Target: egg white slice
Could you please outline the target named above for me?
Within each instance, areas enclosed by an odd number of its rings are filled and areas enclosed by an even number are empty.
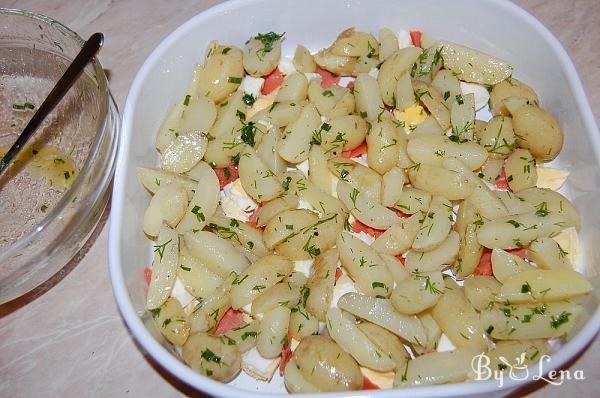
[[[474,94],[475,104],[475,110],[478,111],[486,107],[490,98],[488,90],[485,86],[473,83],[460,82],[461,90],[463,94]]]

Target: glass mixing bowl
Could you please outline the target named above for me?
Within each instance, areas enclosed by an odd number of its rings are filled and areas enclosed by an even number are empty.
[[[119,131],[118,111],[110,92],[106,76],[98,60],[94,59],[66,96],[38,130],[22,153],[0,179],[0,304],[19,297],[47,280],[65,265],[83,245],[96,225],[106,205],[110,192],[109,188],[114,172]],[[10,147],[46,96],[84,44],[82,38],[62,24],[45,16],[25,11],[0,8],[0,155]]]

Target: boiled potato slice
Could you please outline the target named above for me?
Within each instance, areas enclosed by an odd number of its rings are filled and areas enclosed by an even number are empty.
[[[473,140],[475,127],[474,123],[475,117],[475,99],[474,94],[459,94],[455,96],[455,101],[452,102],[450,116],[453,136],[458,138],[459,142],[464,140],[471,141]]]
[[[202,132],[190,132],[185,134],[181,134],[173,139],[166,147],[163,151],[161,157],[161,167],[165,170],[177,173],[183,173],[189,170],[197,164],[203,157],[207,149],[208,141],[206,134]]]
[[[366,73],[360,73],[357,77],[354,84],[354,90],[357,112],[363,117],[370,122],[378,121],[378,115],[381,115],[385,110],[381,96],[380,89],[375,78]]]
[[[537,176],[536,161],[528,150],[524,149],[518,148],[506,159],[505,166],[505,170],[507,178],[507,182],[510,188],[514,192],[518,192],[524,189],[536,186]]]
[[[296,234],[306,227],[315,223],[318,219],[318,215],[315,213],[305,209],[289,209],[281,212],[267,223],[264,232],[263,238],[267,247],[271,249],[283,241],[290,236]]]
[[[496,191],[495,193],[509,211],[509,215],[519,214],[531,212],[536,210],[534,206],[508,191]]]
[[[339,181],[337,188],[337,196],[350,211],[352,215],[365,224],[373,228],[380,229],[387,229],[398,221],[398,216],[393,211],[388,209],[379,203],[374,201],[365,194],[344,181]]]
[[[251,38],[246,42],[243,57],[243,65],[248,74],[252,76],[264,76],[270,74],[277,66],[281,57],[281,44],[284,34],[278,34],[270,32],[265,34],[260,33],[256,36]]]
[[[204,227],[215,212],[219,203],[219,198],[220,186],[219,181],[213,169],[205,162],[201,162],[197,168],[197,179],[199,182],[195,189],[195,193],[191,200],[183,217],[179,222],[177,226],[177,233],[182,234],[191,230],[200,230]]]
[[[512,276],[527,271],[536,269],[530,264],[520,257],[500,249],[493,249],[491,257],[492,267],[494,276],[499,282],[504,283]]]
[[[564,216],[568,219],[568,224],[573,226],[577,229],[579,229],[581,224],[580,216],[574,206],[566,197],[559,193],[549,189],[532,187],[521,191],[517,194],[518,197],[533,205],[542,214],[546,211]]]
[[[461,348],[454,351],[438,352],[427,353],[407,362],[404,369],[399,369],[394,380],[394,388],[403,387],[461,382],[466,380],[469,373],[472,372],[472,362],[474,357],[480,353],[478,350],[471,348]]]
[[[499,159],[506,158],[513,152],[515,145],[516,137],[513,128],[512,120],[510,117],[500,116],[495,116],[490,120],[482,130],[478,133],[478,137],[482,146],[489,152],[491,158],[495,158]]]
[[[368,295],[380,297],[389,297],[393,284],[393,279],[380,256],[363,241],[347,232],[342,232],[337,239],[337,247],[339,251],[341,263],[348,272],[360,290]]]
[[[375,38],[369,33],[356,31],[354,28],[349,28],[340,33],[331,47],[331,52],[336,55],[358,57],[364,55],[370,55],[371,58],[377,59],[379,51],[379,44]]]
[[[299,230],[293,229],[293,233],[275,247],[276,251],[281,254],[292,260],[309,260],[316,257],[322,252],[334,246],[336,240],[343,228],[344,219],[343,214],[333,213],[335,214],[325,214],[317,221]]]
[[[474,49],[442,40],[442,56],[445,68],[453,72],[459,79],[464,81],[487,85],[494,85],[504,80],[512,75],[513,67],[497,58]]]
[[[273,286],[290,273],[293,267],[293,263],[282,256],[273,254],[264,256],[249,266],[233,281],[231,291],[231,302],[232,308],[237,309],[241,308],[250,303],[265,290]]]
[[[157,132],[155,142],[155,147],[161,152],[168,146],[175,137],[175,133],[179,134],[180,130],[181,117],[185,108],[182,101],[176,104],[168,113],[162,123]]]
[[[197,181],[184,175],[179,174],[155,168],[138,167],[136,170],[136,174],[138,179],[145,188],[153,194],[154,194],[163,186],[174,183],[177,183],[183,186],[188,192],[188,199],[190,199],[194,196],[194,192],[197,187]]]
[[[188,292],[197,298],[202,298],[207,297],[214,292],[217,287],[222,283],[223,278],[209,269],[202,260],[197,258],[189,253],[189,251],[183,243],[180,248],[180,252],[177,272],[177,276],[181,281]]]
[[[542,339],[533,339],[529,340],[501,341],[495,342],[495,347],[487,353],[490,360],[489,368],[495,370],[500,370],[508,368],[508,366],[527,366],[539,361],[542,356],[550,352],[550,346],[546,340]]]
[[[273,172],[257,154],[255,150],[250,145],[245,145],[240,155],[239,168],[240,181],[245,192],[257,202],[264,202],[275,198],[283,192],[283,187]]]
[[[398,312],[409,315],[416,314],[434,306],[438,301],[441,295],[444,294],[445,285],[442,275],[440,271],[432,272],[415,272],[407,279],[398,284],[393,290],[390,299],[391,303]]]
[[[446,289],[444,293],[433,308],[431,314],[442,330],[456,347],[468,347],[483,350],[487,349],[487,344],[484,338],[484,329],[477,313],[466,298],[462,289],[450,279],[446,279]]]
[[[310,52],[306,48],[301,45],[298,45],[295,51],[293,61],[294,66],[296,70],[302,73],[311,73],[315,72],[316,68],[316,64]]]
[[[495,301],[495,297],[500,292],[501,285],[493,276],[487,276],[471,275],[464,280],[464,292],[466,297],[470,303],[477,311],[481,311],[489,305],[489,303]]]
[[[319,321],[324,321],[327,309],[329,308],[332,297],[339,254],[337,249],[329,249],[317,257],[311,268],[309,277],[306,285],[310,292],[306,301],[306,307]]]
[[[439,124],[443,131],[447,131],[451,126],[451,115],[441,94],[436,88],[424,82],[418,81],[413,81],[413,86],[416,99],[422,102],[427,109]]]
[[[301,296],[301,290],[299,286],[290,282],[290,283],[283,281],[267,289],[252,302],[251,313],[255,315],[264,313],[278,306],[283,306],[292,309],[299,304]]]
[[[396,35],[393,31],[385,27],[380,29],[378,37],[380,45],[379,48],[379,60],[384,61],[395,52],[399,50],[398,39]]]
[[[186,189],[180,184],[176,182],[170,184],[166,184],[157,190],[144,214],[142,226],[145,233],[150,236],[157,236],[162,228],[163,222],[171,227],[175,227],[183,217],[185,213],[187,205],[187,194]]]
[[[357,293],[346,293],[338,300],[338,308],[347,311],[356,316],[371,322],[388,330],[410,343],[419,345],[426,340],[426,335],[423,326],[417,317],[404,315],[396,311],[389,300],[377,298]]]
[[[437,166],[442,166],[444,158],[453,157],[460,159],[468,167],[472,170],[480,168],[486,161],[488,157],[487,151],[481,146],[472,142],[457,143],[452,141],[447,136],[429,135],[411,136],[411,138],[408,142],[407,150],[410,157],[415,163],[431,164]]]
[[[404,172],[400,167],[394,166],[383,175],[382,179],[381,204],[387,207],[393,207],[400,199],[402,195],[402,190],[406,179]]]
[[[315,107],[309,104],[303,107],[299,117],[287,127],[277,144],[277,150],[280,156],[287,161],[293,163],[299,163],[307,159],[308,157],[313,131],[317,130],[321,124],[320,117]]]
[[[534,158],[547,162],[553,160],[561,150],[563,145],[564,135],[560,126],[554,117],[546,111],[534,105],[527,104],[518,108],[513,115],[513,124],[517,140],[517,146],[524,148],[529,149]]]
[[[450,201],[440,196],[436,196],[432,199],[430,209],[423,218],[420,229],[416,236],[411,249],[421,252],[429,251],[439,246],[447,238],[452,226],[453,221],[452,217],[452,205]]]
[[[539,210],[537,211],[507,216],[486,222],[478,231],[478,240],[484,247],[493,248],[511,249],[524,247],[537,238],[547,237],[560,232],[564,229],[573,226],[568,217],[560,214]]]
[[[447,107],[451,109],[453,103],[456,102],[456,97],[462,94],[460,83],[457,77],[449,70],[443,69],[438,72],[431,83],[433,87],[437,88],[442,95],[447,105]]]
[[[239,326],[232,329],[226,332],[223,336],[229,346],[235,344],[238,349],[242,354],[250,350],[256,346],[256,338],[258,334],[259,330],[259,321],[252,321]]]
[[[453,264],[452,268],[458,278],[463,278],[473,273],[479,264],[483,253],[483,247],[479,242],[477,238],[477,231],[479,224],[482,220],[480,219],[475,222],[468,224],[464,231],[465,231],[459,245],[459,249],[458,256],[455,263]]]
[[[379,349],[356,325],[354,321],[345,317],[340,309],[334,307],[327,310],[327,326],[329,334],[334,341],[343,349],[355,358],[360,365],[382,372],[389,371],[395,368],[395,364],[389,357],[384,355]]]
[[[540,238],[533,241],[528,248],[528,254],[531,259],[539,268],[546,269],[554,269],[558,270],[563,269],[571,269],[571,264],[569,263],[568,254],[555,240],[549,237],[543,237],[545,238]]]
[[[274,217],[278,214],[286,210],[290,210],[296,208],[298,204],[298,197],[295,195],[288,195],[290,194],[282,196],[284,197],[274,199],[265,203],[257,212],[257,218],[256,225],[260,227],[266,225]]]
[[[404,73],[408,71],[421,54],[422,49],[415,47],[408,47],[399,50],[391,54],[381,65],[377,79],[383,102],[387,105],[393,106],[396,87],[396,83]]]
[[[162,334],[172,343],[179,346],[183,345],[189,336],[189,330],[190,328],[187,322],[185,313],[181,305],[177,299],[170,296],[159,308],[153,310],[153,316]]]
[[[563,300],[573,298],[588,293],[592,290],[592,286],[582,275],[575,271],[569,270],[543,270],[537,269],[513,274],[504,281],[497,298],[502,301],[508,301],[512,303],[549,302]]]
[[[261,356],[265,358],[270,359],[278,357],[281,353],[283,346],[288,343],[287,339],[290,316],[290,309],[282,306],[278,306],[265,313],[259,324],[259,330],[256,343],[257,349]]]
[[[381,351],[384,356],[387,356],[394,362],[396,369],[401,368],[410,357],[399,338],[395,335],[382,327],[370,322],[364,321],[358,324],[358,329],[366,335]]]
[[[354,70],[356,63],[356,57],[342,56],[333,54],[330,49],[324,49],[313,55],[313,59],[318,66],[337,75],[342,75],[346,76],[351,75]]]
[[[370,168],[382,175],[394,167],[398,161],[400,144],[396,130],[392,122],[388,120],[374,122],[369,133],[366,138],[367,148],[367,159]]]
[[[394,224],[376,239],[371,246],[372,248],[380,253],[388,254],[394,256],[402,254],[412,247],[412,246],[421,226],[422,215],[417,213]]]
[[[196,97],[186,97],[183,103],[184,107],[179,128],[180,133],[197,132],[207,133],[215,121],[217,116],[217,109],[214,104],[214,101],[204,96],[200,96]]]
[[[167,299],[171,293],[175,282],[178,262],[179,250],[179,239],[176,232],[165,224],[160,228],[154,249],[155,254],[153,262],[152,273],[152,277],[149,284],[146,302],[146,309],[153,310],[160,307]]]
[[[447,168],[439,166],[423,163],[417,163],[408,169],[408,176],[413,187],[422,190],[426,191],[434,195],[439,195],[447,198],[451,200],[458,200],[467,198],[472,194],[475,188],[474,184],[467,178],[463,175]]]
[[[524,83],[512,77],[510,77],[505,80],[493,86],[490,96],[490,108],[493,114],[501,114],[507,116],[511,114],[504,104],[504,100],[511,97],[521,97],[525,98],[533,104],[537,105],[539,102],[539,98],[533,89]]]
[[[248,265],[248,261],[242,254],[235,250],[231,242],[218,236],[211,232],[203,231],[192,232],[188,231],[183,235],[186,246],[192,255],[199,258],[202,258],[209,269],[222,277],[227,277],[232,271],[239,275]]]
[[[286,366],[286,375],[293,360],[300,374],[312,385],[316,387],[320,391],[349,391],[359,389],[363,384],[363,376],[358,365],[355,360],[333,341],[323,336],[316,335],[303,338],[294,352],[291,363]]]
[[[455,171],[470,181],[475,187],[469,198],[477,210],[480,215],[486,218],[491,219],[499,218],[508,214],[508,210],[500,200],[490,188],[463,163],[459,160],[455,158],[449,158],[444,160],[443,166],[450,170]]]
[[[460,238],[458,233],[454,231],[450,231],[449,235],[446,238],[440,245],[432,250],[425,252],[419,252],[411,250],[406,254],[405,266],[408,271],[413,272],[418,272],[441,271],[444,265],[449,265],[453,263],[458,255]]]
[[[423,190],[412,187],[404,187],[400,197],[393,207],[407,214],[416,214],[422,211],[428,210],[431,200],[432,195],[428,192]]]
[[[219,337],[215,337],[205,333],[197,333],[190,336],[183,346],[182,353],[183,360],[195,371],[210,378],[224,382],[230,381],[238,374],[241,368],[241,356],[240,352],[236,346],[224,343]]]
[[[398,284],[403,281],[409,278],[410,274],[405,268],[402,263],[398,258],[398,257],[383,253],[380,253],[380,256],[386,265],[395,283]]]
[[[311,335],[318,334],[319,330],[319,322],[315,316],[304,308],[300,306],[291,309],[290,323],[289,326],[289,332],[293,338],[299,341],[304,338]]]
[[[294,393],[317,393],[321,391],[315,386],[307,381],[305,377],[300,373],[299,368],[294,359],[292,358],[289,362],[285,369],[284,378],[284,382],[286,387],[289,392]]]
[[[308,85],[308,81],[304,74],[300,73],[292,73],[287,76],[279,89],[275,98],[275,102],[288,101],[300,101],[306,99],[307,95]]]
[[[197,91],[200,95],[204,95],[217,103],[219,103],[238,88],[244,75],[243,54],[239,48],[228,45],[220,45],[213,42],[208,48],[205,63],[202,69],[199,70]]]
[[[568,332],[574,325],[579,315],[584,309],[579,304],[563,301],[549,303],[543,303],[538,305],[530,304],[524,304],[506,305],[498,302],[490,308],[484,309],[481,313],[481,322],[489,336],[495,339],[506,340],[552,338],[561,336]]]

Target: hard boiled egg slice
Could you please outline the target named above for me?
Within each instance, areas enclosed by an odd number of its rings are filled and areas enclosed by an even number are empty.
[[[485,86],[473,83],[460,82],[461,90],[463,94],[470,94],[470,93],[474,94],[475,102],[475,110],[478,111],[482,109],[487,106],[489,99],[489,92]]]
[[[568,177],[570,173],[569,171],[546,167],[536,166],[537,175],[537,179],[536,186],[540,188],[546,188],[551,189],[555,191],[561,188],[564,183]]]

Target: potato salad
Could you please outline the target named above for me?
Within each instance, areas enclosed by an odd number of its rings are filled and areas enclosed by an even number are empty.
[[[502,372],[517,359],[531,365],[563,341],[583,317],[583,305],[592,287],[576,267],[580,218],[572,203],[559,191],[569,173],[546,165],[560,154],[565,136],[554,116],[546,110],[533,88],[513,76],[513,67],[505,61],[466,46],[431,37],[423,32],[395,32],[385,27],[375,34],[350,28],[341,32],[328,48],[316,49],[294,44],[293,58],[281,55],[286,33],[258,33],[239,45],[210,41],[202,61],[190,72],[191,84],[166,116],[155,137],[161,165],[136,170],[141,183],[152,195],[143,217],[143,231],[152,242],[154,262],[146,268],[148,314],[185,363],[204,376],[227,383],[243,372],[266,383],[279,383],[292,393],[394,388],[468,381],[472,374],[472,357],[485,352],[493,369]]]

